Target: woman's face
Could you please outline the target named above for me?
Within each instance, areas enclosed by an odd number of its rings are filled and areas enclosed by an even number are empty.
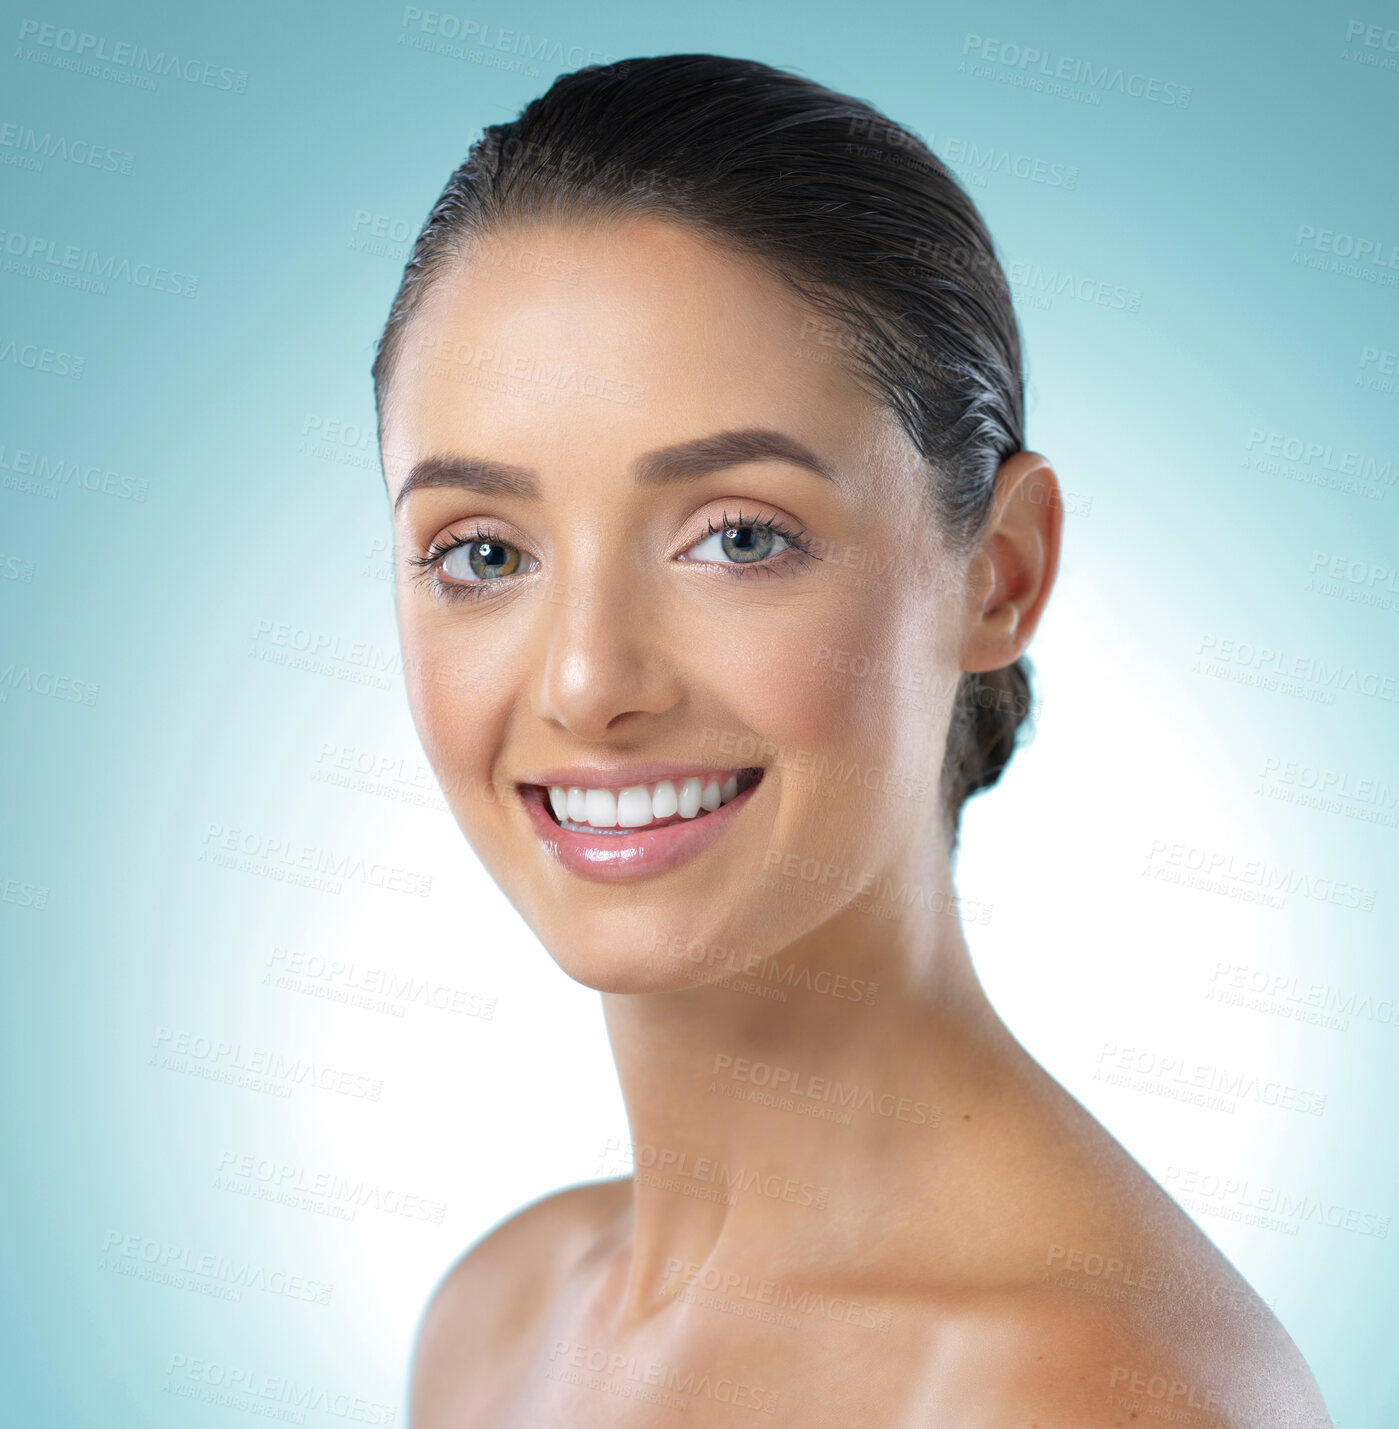
[[[941,542],[914,449],[890,413],[861,391],[842,359],[848,340],[757,267],[658,219],[592,230],[548,227],[493,237],[433,286],[405,334],[384,420],[384,467],[395,510],[398,615],[411,707],[427,755],[471,847],[554,958],[577,981],[608,992],[683,988],[733,972],[733,957],[769,956],[877,891],[877,880],[928,882],[940,844],[938,781],[963,632],[965,566]],[[556,797],[567,824],[557,822],[549,787],[593,791]]]

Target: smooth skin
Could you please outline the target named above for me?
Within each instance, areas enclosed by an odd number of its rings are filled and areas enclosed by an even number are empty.
[[[1040,453],[1018,452],[999,468],[991,527],[977,550],[957,556],[937,529],[916,449],[847,363],[832,330],[768,271],[670,222],[650,217],[497,234],[436,283],[409,327],[384,410],[384,466],[393,500],[418,462],[467,457],[512,468],[516,481],[410,489],[395,511],[398,613],[412,711],[425,748],[470,845],[563,971],[602,995],[638,1172],[545,1196],[483,1236],[444,1277],[425,1313],[414,1358],[412,1429],[761,1425],[1075,1429],[1145,1423],[1163,1408],[1197,1426],[1328,1426],[1329,1420],[1304,1361],[1278,1322],[1209,1241],[1101,1126],[1018,1045],[988,1003],[969,961],[935,794],[958,672],[1004,668],[1030,644],[1057,574],[1062,518],[1055,471]],[[518,800],[518,783],[539,768],[650,759],[766,768],[762,782],[718,841],[681,866],[632,883],[605,884],[570,873],[547,854]],[[784,459],[749,460],[684,481],[638,482],[633,462],[695,438],[758,429],[782,434],[821,459],[830,479]],[[806,533],[813,555],[735,574],[708,528],[741,518]],[[438,543],[479,529],[509,549],[514,574],[473,582],[465,562],[416,565]],[[782,1001],[754,994],[763,969],[799,979]],[[816,1078],[860,1090],[846,1111]],[[767,1096],[777,1068],[788,1094]]]

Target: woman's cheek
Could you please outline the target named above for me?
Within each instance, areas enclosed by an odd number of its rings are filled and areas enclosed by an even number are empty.
[[[778,619],[752,617],[711,627],[713,642],[699,657],[699,667],[725,670],[725,681],[716,688],[723,728],[705,732],[705,753],[723,762],[768,764],[785,789],[783,821],[795,837],[797,820],[843,810],[849,801],[839,770],[853,762],[867,764],[887,738],[889,685],[877,678],[859,678],[851,671],[867,669],[861,652],[884,644],[879,601],[863,593],[837,589],[828,598],[795,604]]]
[[[812,793],[803,801],[817,823],[806,831],[833,861],[862,869],[883,861],[897,844],[917,834],[936,795],[933,741],[938,674],[936,656],[911,628],[897,590],[853,589],[823,621],[819,633],[793,653],[783,688],[792,691],[783,715],[791,743],[813,750],[809,776],[792,781]]]
[[[780,668],[772,684],[770,707],[798,747],[821,753],[868,756],[870,740],[878,741],[889,714],[892,677],[900,659],[891,637],[884,604],[866,591],[841,589],[839,598],[823,602],[812,619],[772,644]]]
[[[467,660],[463,651],[446,646],[404,639],[406,687],[412,717],[425,753],[446,798],[464,828],[476,819],[477,805],[489,801],[495,733],[502,723],[501,686],[490,679],[488,667]]]

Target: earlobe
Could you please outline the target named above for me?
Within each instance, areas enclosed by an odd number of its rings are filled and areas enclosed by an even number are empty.
[[[961,654],[961,668],[967,671],[983,672],[1008,667],[1025,651],[1039,622],[1057,574],[1062,532],[1063,504],[1057,477],[1048,459],[1033,451],[1012,453],[997,470],[991,519],[968,568],[967,624]]]

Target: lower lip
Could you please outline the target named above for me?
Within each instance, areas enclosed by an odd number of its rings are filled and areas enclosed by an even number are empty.
[[[652,830],[641,829],[628,835],[588,834],[565,829],[555,822],[544,805],[548,792],[537,786],[524,786],[520,790],[527,812],[547,852],[572,873],[599,881],[628,881],[663,873],[700,854],[724,832],[762,782],[761,778],[714,812]]]

